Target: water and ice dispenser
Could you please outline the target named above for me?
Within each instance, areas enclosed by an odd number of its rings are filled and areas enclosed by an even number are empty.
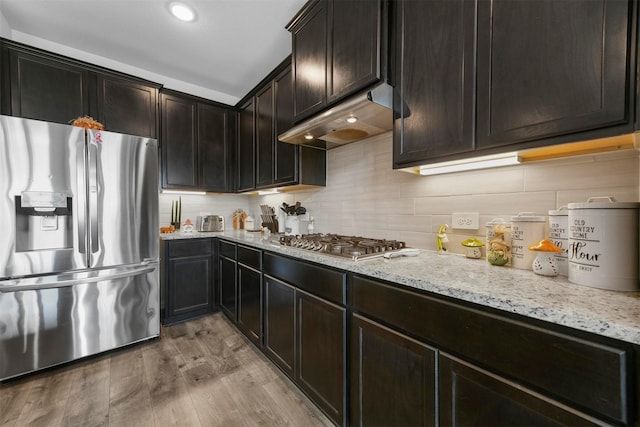
[[[73,223],[72,198],[63,192],[23,191],[20,196],[15,196],[16,224],[16,252],[56,249],[64,249],[73,247]]]

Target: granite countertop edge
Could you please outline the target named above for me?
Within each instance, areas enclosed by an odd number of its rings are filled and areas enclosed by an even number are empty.
[[[240,231],[160,234],[160,240],[173,240],[216,237],[335,268],[394,283],[410,288],[419,289],[460,300],[560,325],[635,344],[640,344],[640,292],[619,292],[593,288],[572,283],[562,276],[552,278],[539,276],[528,270],[492,266],[483,260],[472,260],[456,254],[443,255],[432,251],[422,250],[417,257],[400,257],[387,260],[380,258],[355,262],[351,260],[279,245],[273,242],[272,238],[259,233]]]

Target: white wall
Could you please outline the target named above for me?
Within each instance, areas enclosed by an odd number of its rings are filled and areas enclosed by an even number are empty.
[[[8,40],[11,36],[11,28],[8,22],[4,16],[3,15],[1,9],[0,11],[0,37],[7,38]]]
[[[291,204],[299,200],[316,220],[316,231],[404,240],[410,246],[435,250],[436,232],[441,223],[451,224],[451,213],[461,211],[479,212],[481,228],[477,231],[449,229],[448,235],[454,252],[463,252],[460,242],[470,235],[484,236],[486,222],[496,217],[508,219],[519,212],[533,212],[543,215],[568,203],[586,201],[589,196],[610,195],[621,201],[640,201],[640,158],[637,150],[556,160],[485,170],[424,177],[392,170],[392,134],[388,133],[328,151],[327,186],[320,190],[251,198],[251,210],[259,214],[259,204],[279,205],[284,201]]]
[[[167,194],[160,194],[159,199],[159,214],[160,226],[166,226],[170,225],[171,215],[171,202],[182,199],[182,222],[190,218],[195,225],[196,217],[202,213],[221,215],[225,216],[225,223],[228,229],[232,229],[232,214],[237,209],[243,209],[246,213],[249,209],[249,196],[243,195],[226,194],[220,195],[189,195]]]

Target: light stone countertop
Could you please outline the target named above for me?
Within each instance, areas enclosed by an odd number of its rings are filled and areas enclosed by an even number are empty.
[[[211,233],[176,233],[160,236],[162,240],[217,237],[336,268],[482,305],[640,345],[640,292],[626,292],[608,291],[570,283],[565,277],[550,278],[536,275],[532,271],[493,266],[483,260],[474,260],[453,254],[442,255],[432,251],[422,250],[417,257],[400,257],[387,260],[380,258],[355,262],[342,258],[274,244],[267,237],[260,234],[241,231],[227,231]]]

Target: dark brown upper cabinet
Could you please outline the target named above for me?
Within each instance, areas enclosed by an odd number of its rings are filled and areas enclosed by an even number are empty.
[[[97,97],[98,101],[97,110],[97,120],[105,125],[105,129],[110,131],[153,138],[157,138],[158,134],[157,124],[158,120],[158,96],[159,86],[152,86],[148,84],[144,84],[123,78],[106,74],[97,74]]]
[[[292,52],[294,99],[294,121],[297,122],[380,80],[386,70],[387,26],[386,2],[382,0],[365,1],[351,0],[318,0],[309,3],[295,16],[286,28],[292,33]]]
[[[278,140],[278,135],[289,129],[293,123],[293,106],[292,71],[290,58],[287,58],[270,73],[240,104],[238,128],[238,192],[243,192],[297,184],[317,186],[324,186],[326,182],[326,152],[322,150],[285,143]]]
[[[481,155],[546,146],[618,135],[633,132],[636,119],[636,41],[638,4],[634,1],[618,0],[517,1],[499,0],[417,2],[399,0],[393,8],[394,94],[394,167],[399,168]]]
[[[237,192],[253,191],[256,187],[256,173],[255,169],[256,159],[255,136],[255,100],[252,96],[240,109],[238,116],[237,165]]]
[[[232,108],[203,100],[174,91],[164,90],[161,93],[161,105],[162,131],[160,140],[162,151],[162,187],[169,189],[198,190],[216,192],[226,192],[233,191],[231,177],[232,170],[227,166],[231,163],[234,131],[235,127],[235,112]]]
[[[80,116],[90,116],[103,124],[106,130],[153,138],[157,138],[158,130],[158,91],[161,85],[115,72],[58,55],[8,41],[1,40],[3,64],[1,110],[2,114],[66,124]]]
[[[394,167],[401,167],[428,159],[436,159],[443,156],[467,152],[474,149],[473,133],[474,119],[474,71],[476,2],[464,0],[440,1],[398,1],[393,11],[396,32],[394,37],[395,67],[393,75],[395,80],[394,95]]]
[[[587,2],[576,0],[555,1],[551,0],[525,1],[494,0],[480,2],[478,10],[478,112],[477,141],[479,149],[536,140],[543,140],[557,136],[628,123],[631,119],[629,86],[633,84],[635,57],[633,53],[632,12],[638,3],[618,0],[595,0]]]

